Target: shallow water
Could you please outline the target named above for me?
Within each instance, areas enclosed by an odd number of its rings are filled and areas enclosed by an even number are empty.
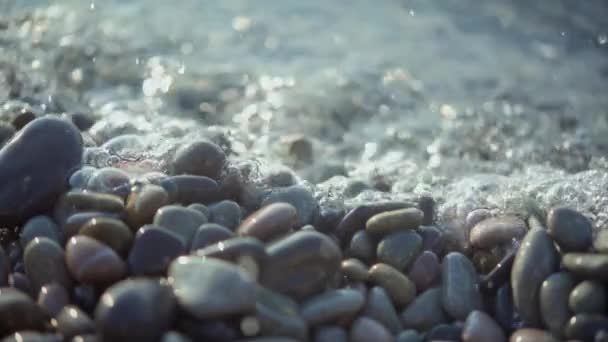
[[[133,172],[163,170],[164,162],[179,144],[204,136],[228,147],[234,160],[256,160],[260,178],[286,165],[315,187],[320,200],[349,205],[367,200],[405,198],[429,192],[439,200],[441,218],[463,217],[472,208],[483,206],[523,214],[535,203],[541,208],[569,204],[589,215],[600,228],[608,223],[608,162],[605,158],[608,147],[608,28],[608,5],[602,1],[553,1],[550,6],[531,5],[524,1],[413,1],[227,0],[212,2],[184,0],[177,3],[166,1],[63,1],[45,2],[0,0],[0,17],[5,24],[0,34],[0,103],[12,97],[3,109],[27,104],[42,112],[92,112],[99,120],[91,130],[91,137],[99,147],[87,153],[87,162],[102,166],[117,163]],[[313,161],[295,161],[286,142],[295,135],[304,135],[313,145]],[[20,83],[18,96],[11,94],[11,84]]]

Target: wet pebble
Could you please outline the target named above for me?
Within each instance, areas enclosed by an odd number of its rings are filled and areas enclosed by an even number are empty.
[[[173,261],[169,268],[168,275],[179,305],[190,314],[200,319],[222,317],[222,316],[249,312],[255,309],[256,290],[255,283],[247,273],[238,267],[222,260],[192,256],[184,256]]]
[[[210,257],[225,260],[239,265],[253,277],[257,279],[261,270],[267,262],[268,256],[264,244],[260,241],[254,238],[248,237],[235,237],[217,243],[196,251],[196,255],[203,257]]]
[[[69,115],[70,118],[72,123],[81,131],[86,131],[93,126],[95,122],[95,118],[92,115],[78,112],[77,113],[73,113]]]
[[[441,324],[432,328],[426,335],[425,340],[428,341],[462,341],[462,327],[458,326],[454,324]]]
[[[69,340],[78,335],[83,335],[95,332],[95,326],[90,317],[75,306],[70,305],[66,306],[58,313],[53,322],[56,329],[64,338]]]
[[[567,253],[562,256],[562,264],[565,269],[580,277],[595,279],[608,280],[608,254],[575,253]]]
[[[278,293],[259,286],[256,292],[256,307],[255,311],[261,333],[267,336],[286,336],[295,338],[299,340],[307,340],[308,328],[304,319],[300,316],[298,305],[291,299]]]
[[[209,218],[211,215],[209,207],[201,203],[193,203],[189,205],[188,204],[187,208],[196,210],[198,211],[206,217]]]
[[[374,260],[376,256],[376,249],[375,244],[369,235],[366,230],[360,230],[353,235],[348,248],[348,254],[351,256],[359,259],[366,262],[370,262]]]
[[[117,219],[105,217],[100,217],[92,219],[82,226],[79,232],[80,235],[87,236],[105,244],[114,250],[118,254],[122,256],[127,254],[133,241],[133,234],[128,226],[124,222]]]
[[[67,218],[78,212],[98,212],[118,214],[124,213],[124,205],[123,201],[120,197],[110,194],[76,190],[71,190],[63,195],[57,202],[54,211],[54,217],[57,222],[62,223],[66,222]]]
[[[160,186],[152,184],[147,184],[142,186],[134,187],[127,200],[126,208],[128,221],[131,227],[135,230],[144,225],[152,223],[156,211],[168,204],[169,200],[168,193]]]
[[[484,220],[488,219],[493,216],[492,215],[491,211],[485,208],[477,208],[479,209],[475,209],[468,213],[465,219],[465,223],[467,227],[472,228],[476,225]]]
[[[151,341],[158,340],[171,327],[176,308],[176,303],[170,287],[165,284],[153,279],[129,279],[115,284],[104,292],[95,310],[95,320],[98,331],[106,341]]]
[[[238,203],[230,200],[225,200],[209,206],[209,213],[210,211],[209,221],[226,227],[231,230],[235,230],[241,222],[241,215],[242,217],[241,209]]]
[[[506,217],[500,217],[485,219],[478,223],[471,229],[469,237],[471,245],[476,248],[484,249],[488,249],[498,245],[509,243],[513,240],[520,240],[525,234],[527,230],[526,222],[516,217],[504,216]]]
[[[532,328],[524,328],[516,331],[512,334],[510,338],[510,342],[558,342],[558,340],[553,337],[550,333],[544,330]]]
[[[73,303],[82,309],[87,313],[92,314],[96,305],[98,300],[99,294],[95,286],[86,284],[82,284],[74,287],[72,293],[72,297]]]
[[[62,286],[58,284],[54,283],[53,284],[49,284],[42,287],[38,295],[37,302],[40,307],[49,315],[52,317],[56,316],[65,306],[69,304],[69,294],[67,290]]]
[[[423,240],[423,250],[432,252],[439,256],[443,255],[444,247],[444,243],[442,231],[438,228],[434,226],[423,226],[418,229],[418,233],[419,233]]]
[[[169,202],[179,203],[183,205],[189,205],[195,203],[199,203],[206,204],[216,202],[222,199],[218,183],[214,180],[204,176],[181,175],[177,176],[168,177],[162,180],[160,184],[167,192],[169,196]]]
[[[132,275],[164,275],[170,263],[176,258],[185,252],[186,250],[183,240],[173,232],[163,228],[151,225],[145,225],[139,229],[136,235],[134,244],[129,253],[127,260],[129,270]]]
[[[33,296],[32,289],[29,278],[23,273],[19,272],[14,272],[9,275],[9,286],[26,294]]]
[[[352,323],[350,333],[350,342],[366,342],[370,341],[383,342],[393,342],[394,339],[390,332],[381,324],[374,320],[366,317],[359,317]]]
[[[384,325],[392,334],[396,334],[403,329],[398,315],[385,290],[382,287],[376,286],[369,290],[365,306],[362,312],[364,316],[371,318]]]
[[[127,268],[125,263],[116,252],[109,247],[91,238],[84,236],[77,236],[70,239],[66,245],[65,258],[68,269],[73,277],[81,283],[96,285],[107,285],[115,282],[123,278],[126,274]]]
[[[297,220],[297,212],[295,207],[287,203],[274,203],[264,207],[248,216],[240,225],[237,230],[238,234],[244,236],[249,236],[254,237],[262,241],[268,241],[286,234],[288,232],[295,227]]]
[[[402,230],[413,230],[419,227],[423,218],[423,212],[416,208],[408,208],[404,209],[394,210],[380,213],[373,216],[366,223],[366,229],[369,234],[373,236],[379,237]]]
[[[218,242],[234,237],[234,233],[227,228],[221,225],[214,223],[208,223],[200,226],[194,236],[190,247],[191,251],[195,251],[212,245]]]
[[[542,284],[540,291],[540,311],[542,320],[550,332],[555,336],[559,338],[563,337],[564,328],[572,315],[569,305],[569,297],[572,290],[576,284],[575,278],[570,274],[566,272],[558,272],[549,276]]]
[[[503,342],[507,340],[505,335],[500,326],[487,314],[481,311],[475,310],[468,315],[463,327],[462,338],[463,342],[483,342],[488,341],[499,342]]]
[[[441,266],[437,257],[432,251],[424,251],[415,259],[408,271],[407,275],[415,284],[417,291],[421,292],[427,289],[437,282],[441,271]]]
[[[296,210],[296,227],[300,227],[313,222],[315,216],[318,211],[318,204],[311,191],[301,185],[295,185],[283,188],[275,188],[270,193],[262,202],[262,207],[275,203],[282,203],[280,202],[291,204]]]
[[[488,274],[482,277],[480,284],[480,290],[484,293],[491,294],[493,293],[504,284],[509,282],[510,278],[511,270],[515,257],[517,249],[510,249],[504,256]]]
[[[337,326],[322,326],[317,329],[315,333],[313,341],[316,342],[348,342],[348,335],[346,331],[343,327]]]
[[[590,220],[574,209],[564,207],[552,208],[547,216],[547,227],[548,231],[551,236],[559,246],[561,251],[565,253],[568,252],[586,251],[590,246],[592,242],[592,225]]]
[[[182,240],[185,246],[189,248],[190,245],[195,233],[202,224],[207,223],[207,219],[204,215],[197,211],[176,205],[171,205],[159,208],[154,217],[153,224],[165,228],[179,236]]]
[[[414,284],[408,277],[389,265],[380,263],[373,265],[370,269],[368,278],[371,283],[375,285],[380,286],[384,289],[397,309],[400,309],[406,306],[413,301],[416,295],[416,289]]]
[[[119,216],[112,214],[105,213],[101,212],[80,212],[69,216],[65,221],[63,225],[63,229],[64,239],[68,240],[79,233],[81,228],[92,219],[97,218],[103,217],[112,218],[118,218]]]
[[[422,249],[422,239],[415,231],[405,231],[401,232],[398,232],[387,235],[378,243],[376,255],[379,262],[388,264],[402,271],[409,267],[410,265],[418,255]]]
[[[478,287],[478,277],[473,265],[467,257],[458,252],[452,252],[445,256],[442,262],[442,300],[445,311],[453,318],[459,320],[464,320],[473,311],[481,308],[481,296]]]
[[[565,335],[567,339],[585,341],[593,341],[597,333],[604,331],[608,331],[608,316],[593,314],[578,314],[572,317],[565,328]]]
[[[416,330],[410,329],[409,330],[405,330],[401,332],[396,336],[395,341],[396,342],[422,342],[424,337],[420,335]]]
[[[512,301],[512,293],[510,285],[507,283],[502,286],[496,291],[496,296],[494,302],[494,318],[501,327],[507,332],[511,332],[514,327],[514,309]]]
[[[194,341],[208,341],[229,342],[238,340],[242,335],[239,329],[232,323],[225,320],[211,319],[200,320],[188,317],[181,317],[176,323],[178,330],[186,335]]]
[[[368,277],[368,267],[363,263],[357,259],[353,258],[349,258],[342,261],[341,266],[341,271],[344,277],[351,281],[366,281]]]
[[[301,312],[302,317],[309,325],[314,326],[324,324],[334,323],[342,319],[347,319],[351,317],[363,307],[365,299],[362,294],[358,291],[350,289],[340,289],[336,290],[331,290],[307,299],[302,305]]]
[[[176,153],[170,166],[171,173],[176,175],[185,174],[204,176],[218,180],[226,161],[226,156],[223,150],[217,145],[208,141],[195,141],[180,148]]]
[[[22,292],[12,288],[0,288],[0,336],[5,336],[11,333],[23,330],[28,330],[43,331],[47,317],[40,307],[28,296]]]
[[[116,189],[123,186],[127,186],[129,184],[130,180],[129,174],[122,170],[117,168],[111,167],[105,167],[99,169],[91,175],[87,183],[86,189],[90,191],[102,193],[112,193]]]
[[[606,313],[608,299],[606,291],[605,285],[597,281],[589,280],[585,280],[574,287],[571,292],[569,298],[569,306],[574,314],[602,314]]]
[[[442,296],[440,288],[432,288],[423,292],[415,298],[413,302],[401,313],[401,320],[405,328],[412,329],[419,331],[425,331],[429,330],[435,326],[440,324],[447,323],[448,319],[444,311],[442,303]]]
[[[596,251],[602,253],[608,253],[608,230],[605,229],[598,232],[593,243],[593,246]]]
[[[30,241],[37,237],[45,237],[59,244],[62,244],[62,240],[60,228],[57,225],[49,216],[35,216],[28,220],[23,227],[19,235],[19,241],[24,249]]]
[[[24,260],[25,270],[31,284],[33,294],[37,296],[42,286],[52,283],[57,283],[66,288],[71,288],[71,280],[65,262],[64,252],[60,245],[47,238],[42,237],[33,239],[26,247],[24,253]]]

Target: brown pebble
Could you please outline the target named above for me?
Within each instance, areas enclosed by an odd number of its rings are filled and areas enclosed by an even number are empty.
[[[246,218],[237,229],[238,234],[244,236],[249,236],[257,238],[263,241],[268,241],[285,234],[292,229],[295,225],[297,217],[297,213],[295,207],[287,203],[272,203],[255,212]]]
[[[508,243],[515,239],[520,240],[525,234],[527,230],[526,222],[516,217],[498,217],[486,219],[478,223],[471,229],[469,237],[470,242],[473,247],[483,249],[487,249]]]
[[[416,208],[408,208],[406,209],[402,209],[389,211],[377,214],[371,217],[366,223],[366,229],[369,234],[373,236],[380,237],[401,230],[410,230],[417,229],[422,222],[424,215],[422,211]]]
[[[363,263],[357,259],[353,258],[342,260],[341,269],[342,273],[348,280],[353,281],[366,281],[368,277],[368,267]]]
[[[415,298],[416,290],[414,283],[406,276],[394,268],[386,264],[379,263],[374,265],[370,268],[368,278],[371,283],[383,287],[397,308],[402,308],[408,305]]]
[[[147,184],[142,186],[136,187],[132,190],[127,200],[126,208],[128,221],[132,229],[136,230],[145,224],[151,223],[157,210],[169,203],[169,196],[166,190],[158,185],[151,184]]]
[[[97,285],[107,285],[115,282],[123,278],[126,273],[126,265],[119,255],[109,247],[89,237],[83,236],[71,237],[66,246],[66,263],[70,272],[75,279],[82,283]]]
[[[133,240],[133,234],[127,225],[121,221],[113,218],[103,217],[93,218],[81,228],[79,234],[93,238],[107,245],[120,255],[124,256],[128,252]]]
[[[511,342],[559,342],[557,339],[553,338],[551,334],[545,330],[530,328],[520,329],[515,331],[511,336],[509,340]]]
[[[506,338],[501,328],[492,318],[482,311],[475,310],[469,314],[464,324],[462,335],[463,342],[483,342],[488,341],[499,342],[506,341]]]

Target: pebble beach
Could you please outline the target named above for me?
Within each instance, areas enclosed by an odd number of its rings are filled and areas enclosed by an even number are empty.
[[[600,0],[577,3],[561,0],[546,6],[519,1],[366,1],[224,0],[220,2],[182,1],[0,1],[0,342],[202,341],[299,342],[421,342],[426,341],[511,342],[608,341],[608,5]]]

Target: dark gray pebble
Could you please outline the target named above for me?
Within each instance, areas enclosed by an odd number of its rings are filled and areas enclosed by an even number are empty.
[[[562,265],[567,270],[578,276],[593,279],[608,280],[608,254],[577,253],[567,253],[562,256]]]
[[[133,188],[128,197],[126,207],[127,215],[127,219],[132,229],[137,230],[143,225],[152,223],[154,216],[159,208],[166,206],[169,202],[169,195],[162,187],[152,184],[146,184],[141,186],[137,186]]]
[[[401,322],[391,301],[385,290],[382,287],[376,286],[369,290],[366,303],[363,311],[363,315],[373,319],[382,324],[393,334],[397,334],[402,328]]]
[[[196,255],[203,257],[211,257],[220,259],[237,264],[244,270],[248,272],[252,278],[257,279],[267,263],[268,256],[264,244],[260,241],[254,238],[246,237],[235,237],[217,243],[196,251]]]
[[[65,306],[69,304],[70,300],[68,291],[62,286],[58,284],[54,283],[53,284],[49,284],[42,287],[38,295],[37,303],[46,313],[52,317],[56,316]]]
[[[351,256],[359,259],[366,262],[371,262],[375,259],[376,255],[376,249],[375,244],[367,232],[367,231],[362,229],[357,232],[353,235],[348,247],[348,254]]]
[[[27,330],[44,331],[45,325],[48,317],[36,303],[28,296],[22,292],[12,288],[5,288],[0,288],[0,336],[5,336],[11,333],[23,330]]]
[[[66,339],[71,339],[76,336],[83,335],[95,332],[95,326],[90,317],[76,306],[68,305],[63,308],[57,315],[54,321],[54,325],[58,332]]]
[[[331,326],[322,326],[317,329],[315,333],[313,341],[316,342],[348,342],[348,335],[345,329],[339,326],[329,325]]]
[[[331,290],[307,299],[302,305],[301,312],[302,317],[310,326],[314,326],[322,324],[336,323],[340,320],[347,319],[351,317],[363,307],[365,299],[361,293],[355,290],[349,289],[340,289],[336,290]]]
[[[564,207],[558,207],[550,210],[547,216],[547,228],[549,233],[559,246],[562,253],[573,252],[584,252],[591,246],[592,240],[592,225],[590,220],[580,213],[573,209]]]
[[[64,341],[60,335],[47,333],[43,333],[32,331],[24,330],[26,331],[20,331],[5,337],[0,341],[5,342],[59,342]]]
[[[366,342],[370,341],[383,342],[393,342],[394,339],[390,332],[383,325],[376,321],[372,319],[365,317],[359,317],[352,323],[350,333],[350,342]]]
[[[165,275],[169,264],[177,257],[186,252],[186,249],[183,240],[173,232],[163,228],[151,225],[145,225],[139,229],[136,235],[134,244],[129,253],[127,261],[130,273],[133,275],[155,275],[160,276]]]
[[[213,143],[208,141],[197,141],[188,144],[180,148],[176,153],[170,166],[172,174],[180,175],[181,174],[204,176],[218,180],[226,161],[226,156],[224,152],[220,147]]]
[[[26,222],[19,235],[19,241],[24,249],[30,241],[37,237],[46,237],[61,245],[63,244],[61,231],[57,224],[49,217],[40,215],[33,217]]]
[[[11,269],[10,261],[9,257],[2,246],[0,246],[0,287],[3,287],[8,285],[8,280]]]
[[[54,241],[43,237],[33,239],[26,247],[24,253],[24,263],[26,273],[31,283],[33,293],[36,297],[42,286],[52,283],[57,283],[66,288],[71,288],[71,282],[70,276],[66,267],[64,252],[60,245]]]
[[[544,330],[532,328],[524,328],[515,331],[510,338],[510,342],[560,342],[553,337],[550,333]]]
[[[441,266],[438,258],[432,251],[424,251],[416,258],[408,270],[407,275],[414,283],[418,292],[423,292],[437,282],[441,273]]]
[[[462,338],[463,342],[483,342],[487,341],[500,342],[506,342],[507,338],[501,328],[492,317],[482,311],[475,310],[468,315],[463,327]]]
[[[87,236],[105,244],[113,249],[119,255],[124,256],[127,254],[133,242],[133,234],[128,226],[122,221],[114,218],[104,217],[100,217],[92,219],[83,225],[79,232],[79,235]]]
[[[237,230],[238,235],[254,237],[262,241],[268,241],[284,235],[296,226],[297,218],[297,212],[295,207],[287,203],[272,203],[262,208],[248,216],[240,225]]]
[[[540,311],[542,320],[547,328],[555,336],[559,338],[563,337],[564,328],[572,315],[569,305],[569,297],[572,290],[576,284],[576,279],[570,273],[564,272],[559,272],[551,275],[543,282],[540,291]]]
[[[569,298],[569,306],[574,314],[606,314],[608,297],[606,293],[606,289],[604,284],[600,282],[591,280],[585,280],[574,287],[571,292]]]
[[[608,316],[592,314],[579,314],[572,317],[565,328],[565,335],[567,339],[585,341],[593,341],[596,335],[597,334],[602,331],[608,331]]]
[[[226,227],[219,224],[213,223],[207,223],[200,226],[194,235],[190,249],[191,251],[195,251],[212,245],[218,242],[234,237],[234,233]]]
[[[308,331],[306,323],[300,315],[298,305],[293,300],[274,291],[258,286],[256,293],[256,317],[259,323],[260,332],[264,335],[269,336],[283,336],[292,337],[299,340],[306,340]]]
[[[442,231],[438,228],[434,226],[422,226],[417,230],[423,240],[423,250],[428,251],[435,253],[438,257],[443,255],[444,249],[444,242],[443,235]]]
[[[448,319],[444,311],[442,303],[441,288],[431,288],[417,296],[414,300],[401,314],[401,319],[405,328],[412,329],[419,331],[425,331],[429,330],[435,326],[440,324],[447,323]]]
[[[379,262],[388,264],[402,271],[406,270],[411,264],[422,250],[422,238],[414,231],[403,231],[401,232],[397,232],[387,235],[378,243],[376,255]]]
[[[274,188],[263,201],[261,205],[263,207],[275,203],[290,203],[296,210],[297,214],[296,227],[300,227],[313,222],[314,218],[318,211],[318,204],[311,191],[302,185],[295,185],[283,188]]]
[[[67,267],[71,274],[78,282],[87,284],[103,286],[111,284],[123,278],[127,272],[127,267],[125,263],[117,253],[109,247],[94,239],[84,236],[79,235],[70,239],[66,245],[65,258]]]
[[[473,310],[477,310],[481,308],[481,297],[478,286],[478,277],[474,267],[470,260],[465,256],[458,252],[452,252],[445,256],[442,262],[442,299],[444,310],[453,318],[459,320],[464,320]]]
[[[395,341],[396,342],[422,342],[424,337],[420,335],[416,330],[410,329],[409,330],[405,330],[401,332],[396,336]]]
[[[178,176],[174,176],[163,179],[160,184],[167,192],[169,196],[169,202],[179,203],[183,205],[189,205],[195,203],[199,203],[206,204],[216,202],[222,199],[218,183],[213,179],[203,176],[182,175]]]
[[[242,217],[241,209],[238,203],[230,200],[225,200],[209,206],[209,213],[210,211],[209,221],[214,223],[219,224],[231,230],[235,230],[241,222],[241,215]]]
[[[469,237],[470,243],[474,248],[487,249],[500,245],[510,243],[514,240],[519,240],[526,234],[527,228],[526,223],[518,217],[505,216],[505,217],[488,218],[478,223],[470,230]]]
[[[153,221],[154,225],[166,228],[180,237],[188,249],[190,245],[195,233],[202,224],[207,223],[207,218],[202,214],[194,209],[190,209],[176,205],[168,205],[157,210]]]
[[[452,324],[441,324],[434,327],[426,334],[425,341],[462,341],[462,327]]]

